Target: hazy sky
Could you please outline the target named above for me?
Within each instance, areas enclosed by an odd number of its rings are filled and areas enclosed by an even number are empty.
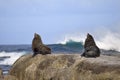
[[[119,29],[120,29],[120,0],[0,0],[0,44],[31,44],[32,39],[35,32],[40,34],[44,43],[46,44],[50,44],[55,43],[60,40],[63,39],[64,36],[68,34],[77,34],[82,33],[86,34],[87,32],[94,33],[94,32],[102,30],[103,28],[104,26],[106,29],[110,29],[112,31]]]

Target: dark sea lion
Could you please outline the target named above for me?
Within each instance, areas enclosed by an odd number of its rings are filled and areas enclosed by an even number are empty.
[[[32,43],[32,49],[34,53],[33,56],[37,55],[38,54],[46,55],[47,54],[51,54],[51,49],[42,43],[42,41],[40,35],[39,36],[36,32],[34,35],[34,37]]]
[[[93,36],[92,38],[92,34],[91,36],[88,32],[87,37],[85,41],[84,47],[85,51],[84,52],[81,56],[88,57],[99,57],[100,55],[100,50],[97,46],[95,42]]]

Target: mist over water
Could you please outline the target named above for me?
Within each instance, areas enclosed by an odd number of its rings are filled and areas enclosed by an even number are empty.
[[[100,32],[103,34],[101,36],[99,32],[99,37],[96,42],[98,46],[102,49],[109,50],[115,50],[120,52],[120,34],[119,30],[114,30],[116,29],[110,30],[111,29],[106,29]],[[103,31],[104,31],[104,32],[103,33]]]

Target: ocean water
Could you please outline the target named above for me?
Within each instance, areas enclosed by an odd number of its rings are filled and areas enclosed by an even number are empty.
[[[0,68],[2,68],[4,76],[6,74],[7,74],[11,67],[14,62],[21,56],[25,54],[33,54],[32,50],[31,45],[0,45]],[[60,53],[65,54],[74,54],[76,53],[81,55],[81,52],[82,54],[84,50],[83,46],[83,42],[77,42],[70,40],[65,43],[63,44],[54,44],[48,45],[51,49],[52,50],[52,54],[60,54],[58,53],[62,54]],[[117,54],[120,52],[113,50],[101,50],[102,54],[109,55],[113,54]]]

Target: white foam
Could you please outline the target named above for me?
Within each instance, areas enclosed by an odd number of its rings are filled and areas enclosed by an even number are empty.
[[[3,65],[11,65],[21,56],[25,54],[25,52],[0,52],[0,57],[6,57],[10,56],[10,58],[7,58],[2,61],[0,61],[0,64]]]
[[[108,32],[102,37],[98,40],[96,42],[98,46],[102,49],[109,50],[113,50],[120,51],[120,35],[118,33],[114,33],[110,31]]]

